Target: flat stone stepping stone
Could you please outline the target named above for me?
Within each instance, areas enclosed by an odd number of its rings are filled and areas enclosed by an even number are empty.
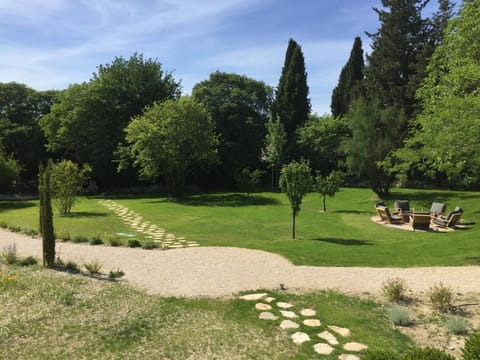
[[[261,299],[266,296],[267,296],[267,293],[251,293],[253,294],[248,294],[240,296],[240,299],[250,301],[256,301]]]
[[[319,337],[326,341],[331,345],[338,345],[339,343],[335,337],[334,335],[327,331],[323,331],[323,332],[318,334]]]
[[[264,299],[264,301],[270,303],[276,299],[272,297],[268,297]]]
[[[283,302],[277,302],[277,305],[279,308],[286,309],[293,307],[293,305],[289,303]]]
[[[332,325],[327,327],[331,328],[330,329],[343,337],[349,337],[351,334],[350,330],[346,328],[339,327],[337,326]]]
[[[296,323],[290,320],[283,320],[280,325],[280,328],[285,330],[288,329],[295,329],[299,327],[299,324]]]
[[[310,338],[308,334],[301,332],[297,332],[293,334],[292,334],[291,338],[295,344],[300,345],[305,342],[310,341]]]
[[[185,246],[181,245],[169,245],[170,248],[182,248]]]
[[[319,343],[314,345],[314,351],[321,355],[330,355],[334,350],[334,348],[329,345],[325,343]]]
[[[309,316],[314,316],[316,315],[316,311],[311,309],[302,309],[301,312],[300,312],[302,316],[311,317]]]
[[[357,342],[348,342],[350,343],[346,343],[343,347],[346,351],[357,352],[359,352],[368,349],[368,346],[365,345]]]
[[[339,355],[338,359],[341,360],[360,360],[360,359],[357,355],[347,354],[343,354]]]
[[[283,317],[290,318],[296,318],[298,317],[293,311],[289,311],[281,310],[280,311]]]
[[[262,320],[277,320],[278,318],[279,317],[270,312],[262,312],[261,314],[260,312],[259,319]]]
[[[256,310],[265,311],[270,310],[272,309],[271,305],[262,303],[258,303],[254,305]]]
[[[309,327],[317,327],[321,326],[321,324],[320,320],[316,319],[307,319],[303,321],[303,324]]]
[[[200,244],[187,244],[187,247],[196,247],[200,246]]]

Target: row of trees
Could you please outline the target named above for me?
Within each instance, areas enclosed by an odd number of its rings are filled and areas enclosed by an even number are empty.
[[[404,181],[425,181],[445,175],[452,183],[480,184],[480,156],[478,151],[479,85],[478,37],[480,37],[478,3],[464,0],[459,14],[452,19],[453,7],[449,0],[439,0],[439,10],[430,18],[421,17],[426,1],[416,0],[382,0],[383,9],[373,9],[379,16],[380,26],[377,32],[369,35],[372,39],[372,50],[365,62],[360,38],[355,39],[350,58],[343,68],[332,96],[332,116],[311,114],[305,62],[301,46],[290,38],[278,86],[275,90],[262,82],[243,76],[218,72],[194,86],[191,96],[181,96],[180,83],[156,61],[135,53],[130,59],[117,58],[110,64],[100,66],[89,82],[72,85],[64,91],[38,92],[18,84],[0,84],[0,185],[4,191],[22,167],[20,183],[25,184],[35,177],[38,162],[48,156],[57,160],[64,159],[91,166],[91,177],[102,189],[143,184],[147,181],[160,181],[167,185],[172,193],[181,194],[186,183],[217,188],[231,188],[238,182],[251,187],[267,167],[272,171],[264,180],[277,188],[280,167],[294,160],[306,159],[325,178],[334,170],[347,172],[349,183],[367,183],[380,195],[387,193],[396,177]]]

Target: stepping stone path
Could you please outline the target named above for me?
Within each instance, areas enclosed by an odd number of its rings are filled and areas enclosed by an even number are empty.
[[[288,310],[283,309],[294,309],[296,305],[285,302],[277,302],[273,305],[275,298],[271,297],[266,293],[253,293],[240,296],[240,299],[256,302],[255,309],[262,311],[259,316],[259,320],[274,321],[281,319],[279,326],[282,330],[287,331],[293,329],[300,329],[302,325],[307,329],[311,329],[317,327],[321,327],[323,323],[318,319],[314,318],[317,314],[315,310],[307,308],[300,309],[298,313],[306,319],[300,319],[296,311]],[[340,349],[346,352],[338,356],[338,360],[360,360],[359,356],[351,353],[358,353],[368,348],[367,345],[356,342],[348,342],[341,345],[342,340],[351,337],[351,331],[347,328],[337,326],[333,325],[329,325],[325,330],[317,334],[318,338],[326,342],[313,343],[313,350],[320,355],[329,355],[336,350]],[[290,337],[294,343],[300,346],[308,343],[312,344],[312,340],[306,332],[300,331],[296,331]],[[291,319],[299,319],[300,323],[290,320]],[[340,342],[337,336],[341,337]]]
[[[119,204],[111,200],[100,200],[98,203],[113,211],[123,222],[130,226],[133,230],[143,234],[148,239],[153,240],[160,248],[165,249],[183,248],[190,247],[196,247],[200,245],[194,241],[188,241],[183,237],[176,237],[173,233],[166,234],[166,230],[154,224],[152,224],[148,221],[143,221],[143,217],[133,211],[132,211],[127,207]]]

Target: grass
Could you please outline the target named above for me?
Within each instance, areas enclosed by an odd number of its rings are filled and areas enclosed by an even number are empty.
[[[297,240],[290,240],[291,224],[290,209],[285,195],[276,193],[257,193],[248,197],[237,193],[212,193],[191,195],[179,200],[159,195],[136,197],[113,197],[114,201],[142,215],[145,220],[164,228],[169,232],[197,241],[203,246],[233,246],[264,250],[282,255],[298,265],[341,266],[399,266],[480,265],[480,228],[477,223],[480,212],[480,192],[467,192],[396,189],[386,203],[393,207],[393,199],[409,199],[411,204],[417,211],[428,210],[433,201],[446,202],[448,211],[458,205],[465,210],[463,218],[468,225],[468,229],[445,233],[432,233],[412,232],[384,227],[371,221],[370,217],[375,215],[373,204],[377,199],[371,190],[343,188],[335,197],[327,199],[327,213],[321,212],[321,197],[312,193],[305,198],[297,222]],[[68,231],[72,238],[81,235],[90,238],[99,234],[110,235],[116,232],[135,232],[95,199],[84,198],[74,209],[74,213],[67,217],[55,217],[56,230]],[[37,204],[33,201],[0,201],[0,222],[27,229],[36,227],[38,214]]]
[[[282,332],[279,328],[279,321],[260,321],[253,302],[236,299],[186,299],[164,298],[147,294],[123,285],[34,267],[30,268],[9,266],[1,271],[17,274],[15,283],[0,290],[0,347],[4,358],[67,359],[74,353],[76,358],[183,359],[303,359],[320,358],[313,351],[314,340],[301,346],[295,346],[289,338],[292,332]],[[397,352],[405,351],[413,345],[410,339],[391,327],[379,304],[329,292],[317,292],[303,295],[268,293],[279,300],[293,303],[296,309],[307,307],[315,309],[322,322],[322,328],[307,330],[312,339],[329,324],[347,327],[353,332],[350,339],[368,344],[371,349],[387,348]],[[337,359],[340,353],[337,349],[331,356],[321,356],[327,360]],[[348,340],[338,338],[342,343]]]

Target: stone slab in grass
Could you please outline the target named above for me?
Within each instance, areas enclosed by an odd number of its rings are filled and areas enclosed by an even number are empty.
[[[293,334],[292,334],[291,338],[295,344],[300,345],[311,340],[308,334],[301,332],[297,332]]]
[[[321,355],[330,355],[334,350],[335,349],[331,346],[325,343],[319,343],[314,345],[314,351]]]
[[[299,324],[296,323],[290,320],[283,320],[280,325],[280,328],[285,330],[290,329],[294,329],[299,328]]]
[[[289,303],[285,302],[277,302],[277,305],[279,308],[286,309],[293,307],[293,305]]]
[[[264,301],[270,303],[276,299],[272,297],[268,297],[264,299]]]
[[[343,354],[339,355],[338,359],[341,360],[360,360],[360,359],[357,355],[349,354]]]
[[[271,305],[262,303],[256,303],[255,305],[255,309],[261,311],[267,311],[272,309]]]
[[[307,319],[303,321],[303,324],[309,327],[317,327],[321,326],[321,324],[320,320],[316,319]]]
[[[357,342],[348,342],[350,343],[346,343],[343,347],[346,351],[357,352],[359,352],[368,349],[368,346]]]
[[[327,331],[324,331],[320,333],[319,332],[318,336],[329,343],[331,345],[338,345],[339,343],[335,337],[334,335]]]
[[[248,294],[240,296],[240,299],[250,301],[256,301],[261,299],[268,295],[267,293],[256,293],[254,294]]]
[[[351,333],[349,329],[332,325],[330,326],[328,326],[331,330],[340,335],[343,337],[350,337],[351,335]]]
[[[278,318],[279,317],[270,312],[265,312],[267,311],[260,313],[259,318],[261,320],[277,320]]]
[[[302,316],[309,317],[314,316],[316,315],[316,311],[312,309],[302,309],[300,313]]]
[[[281,310],[280,311],[283,317],[290,318],[296,318],[298,317],[293,311],[289,311]]]

